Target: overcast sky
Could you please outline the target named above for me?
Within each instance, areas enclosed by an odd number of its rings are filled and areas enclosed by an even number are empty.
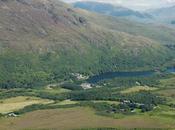
[[[175,5],[175,0],[61,0],[67,2],[68,2],[72,3],[70,2],[83,1],[88,1],[103,2],[115,4],[121,5],[123,6],[137,10],[143,10],[153,8],[158,8],[170,6]]]

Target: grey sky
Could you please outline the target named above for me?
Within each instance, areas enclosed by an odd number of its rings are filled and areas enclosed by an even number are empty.
[[[157,8],[170,6],[175,5],[175,0],[63,0],[61,1],[69,2],[84,1],[88,1],[103,2],[115,4],[124,6],[130,8],[137,10],[143,10],[153,8]]]

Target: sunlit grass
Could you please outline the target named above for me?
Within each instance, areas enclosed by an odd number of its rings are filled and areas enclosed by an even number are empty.
[[[21,109],[25,107],[26,106],[34,104],[46,104],[54,102],[52,100],[44,99],[34,97],[22,96],[18,96],[20,97],[15,97],[2,100],[0,100],[0,113],[4,113],[3,114],[15,111],[19,109]]]
[[[134,86],[136,87],[132,87],[125,90],[121,91],[121,93],[132,93],[142,91],[152,91],[157,89],[157,88],[146,86]]]

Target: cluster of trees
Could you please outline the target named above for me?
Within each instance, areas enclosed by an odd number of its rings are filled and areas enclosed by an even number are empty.
[[[65,83],[61,85],[61,87],[66,89],[73,90],[82,90],[83,88],[79,85],[75,83]]]
[[[4,99],[14,97],[21,96],[25,96],[29,95],[30,97],[30,92],[25,92],[27,91],[21,89],[19,90],[9,90],[4,92],[0,92],[0,99]]]
[[[156,95],[149,92],[138,92],[140,93],[128,94],[125,99],[125,96],[124,99],[129,100],[132,102],[134,102],[142,104],[154,104],[152,105],[164,104],[166,100],[165,98],[162,98]]]
[[[175,108],[175,104],[172,103],[168,105],[171,106],[169,107]]]
[[[123,110],[119,112],[131,112],[135,110],[136,109],[141,109],[141,112],[145,112],[153,110],[154,106],[153,104],[146,104],[132,103],[131,102],[125,103],[123,102],[119,104],[119,105],[120,110]]]
[[[132,110],[136,109],[134,108],[141,109],[142,112],[150,111],[154,109],[153,108],[159,104],[164,104],[166,100],[165,98],[162,98],[149,92],[138,92],[140,93],[129,94],[123,97],[125,98],[121,99],[122,104],[120,104],[120,106],[123,110],[124,109],[128,110],[128,107],[131,111]]]
[[[159,81],[161,77],[158,75],[152,75],[154,76],[144,77],[130,77],[120,78],[116,78],[109,80],[105,80],[98,83],[98,84],[102,85],[107,84],[108,87],[128,87],[138,85],[142,85],[155,86],[159,85],[160,82]]]
[[[139,109],[142,111],[140,112],[145,112],[153,110],[154,106],[153,104],[141,104],[128,101],[130,100],[125,100],[128,102],[120,102],[120,104],[110,104],[104,101],[105,102],[97,102],[97,103],[89,101],[83,102],[80,103],[81,106],[88,106],[93,108],[98,112],[96,113],[106,115],[110,114],[117,113],[127,114],[131,114],[133,113],[135,109]]]
[[[88,105],[98,110],[99,111],[104,111],[110,113],[110,112],[115,113],[129,113],[135,109],[141,109],[142,112],[150,111],[154,109],[153,108],[159,104],[163,104],[165,103],[165,99],[157,96],[148,92],[143,92],[131,94],[126,94],[128,95],[118,93],[112,94],[114,92],[105,90],[106,91],[100,91],[99,94],[94,91],[93,92],[89,91],[88,93],[80,93],[72,96],[72,100],[88,101],[95,100],[108,100],[119,101],[120,103],[119,105],[113,104],[112,105],[107,103],[101,103],[85,102],[81,103],[84,105]],[[74,99],[74,96],[76,97]]]
[[[70,73],[77,72],[79,67],[80,68],[84,68],[84,71],[82,71],[82,74],[85,70],[87,72],[90,72],[89,71],[86,66],[81,64],[76,66],[72,64],[72,66],[67,63],[67,64],[63,62],[73,62],[73,59],[66,60],[66,57],[61,60],[56,58],[59,56],[49,53],[48,53],[41,55],[34,55],[30,53],[22,54],[17,54],[14,52],[8,52],[0,56],[0,88],[10,89],[11,88],[31,88],[43,86],[50,83],[58,82],[70,79],[71,77]],[[66,61],[61,61],[64,60]]]
[[[119,98],[121,94],[119,93],[112,93],[115,91],[109,88],[97,88],[95,89],[85,90],[77,91],[73,91],[68,94],[69,99],[74,100],[82,101],[91,100],[115,100],[119,99]]]
[[[98,89],[85,90],[79,91],[73,91],[69,93],[67,93],[67,98],[68,98],[72,100],[86,101],[95,100],[107,100],[123,102],[125,100],[129,101],[131,103],[147,104],[155,106],[159,104],[163,104],[165,101],[165,99],[158,96],[149,92],[143,92],[127,94],[122,94],[112,89],[108,88],[100,88]]]
[[[46,99],[57,100],[63,101],[64,100],[69,99],[69,93],[65,93],[55,94],[44,92],[39,92],[35,94],[35,96]]]

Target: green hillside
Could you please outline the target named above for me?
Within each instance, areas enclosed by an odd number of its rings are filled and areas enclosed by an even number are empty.
[[[134,23],[119,19],[90,13],[85,11],[75,9],[57,0],[0,0],[0,88],[23,87],[33,87],[58,81],[65,80],[71,76],[71,73],[84,73],[89,75],[109,71],[119,71],[148,70],[163,66],[163,65],[171,63],[174,58],[174,50],[167,47],[160,43],[165,40],[166,44],[175,42],[174,33],[175,35],[175,30],[164,27],[158,27]]]

